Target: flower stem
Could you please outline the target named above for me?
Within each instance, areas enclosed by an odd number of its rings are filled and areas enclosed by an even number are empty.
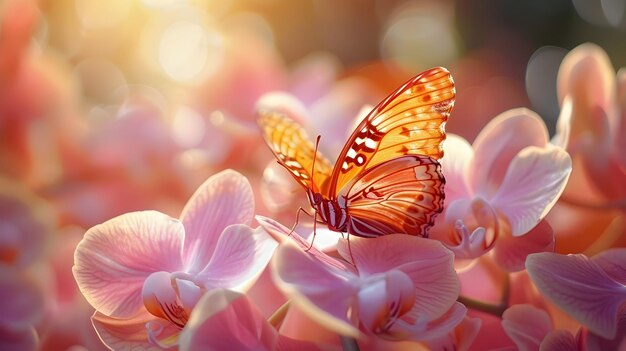
[[[286,315],[291,303],[291,300],[287,300],[284,304],[279,307],[268,319],[268,321],[274,328],[278,329],[282,323]]]
[[[498,317],[502,317],[502,315],[508,307],[507,305],[502,303],[497,305],[478,300],[463,296],[459,296],[457,301],[463,304],[467,307],[472,309],[490,314]]]
[[[464,296],[460,295],[457,300],[459,302],[463,304],[467,307],[472,309],[490,314],[501,318],[505,310],[509,307],[508,304],[510,293],[511,286],[509,277],[508,273],[504,273],[501,299],[499,304],[494,304],[478,300]]]
[[[360,351],[360,349],[355,339],[351,337],[340,335],[341,344],[344,351]]]

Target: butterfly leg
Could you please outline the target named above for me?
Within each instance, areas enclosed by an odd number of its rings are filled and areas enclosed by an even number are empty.
[[[351,249],[350,238],[350,225],[348,225],[348,230],[346,233],[348,246],[351,264],[353,265],[357,272],[358,272],[358,268],[356,265],[354,257]],[[343,233],[342,231],[342,235],[343,237]]]
[[[300,208],[297,211],[296,220],[291,229],[288,236],[291,236],[295,230],[295,229],[299,222],[299,217],[302,212],[309,216],[310,217],[314,217],[304,209],[302,207],[298,207]]]
[[[317,219],[317,211],[315,211],[314,219],[313,230],[313,238],[311,241],[310,246],[304,251],[307,252],[313,247],[313,245],[316,235],[316,231]]]

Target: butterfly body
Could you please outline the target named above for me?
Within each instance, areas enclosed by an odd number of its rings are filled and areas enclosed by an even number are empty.
[[[421,73],[397,89],[373,109],[354,131],[342,150],[334,166],[320,153],[307,136],[303,128],[283,114],[271,111],[259,111],[259,123],[264,133],[264,137],[280,164],[290,172],[296,181],[305,188],[310,203],[322,221],[332,230],[364,237],[373,237],[396,233],[425,236],[435,217],[443,208],[445,180],[437,160],[443,155],[441,144],[445,137],[444,126],[454,103],[454,84],[448,70],[438,67]]]

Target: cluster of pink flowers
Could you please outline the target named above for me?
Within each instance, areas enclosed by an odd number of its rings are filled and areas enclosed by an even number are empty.
[[[385,93],[385,89],[354,73],[344,73],[330,55],[313,55],[288,69],[277,53],[251,31],[220,28],[230,38],[223,59],[210,80],[188,88],[179,105],[164,108],[148,89],[131,89],[120,104],[84,110],[72,68],[48,53],[28,47],[38,25],[39,10],[33,1],[10,0],[0,7],[0,298],[0,350],[164,350],[474,350],[497,349],[542,350],[624,350],[626,344],[626,71],[615,71],[605,51],[591,43],[574,48],[563,60],[556,83],[560,107],[558,122],[552,127],[527,107],[504,111],[499,115],[477,115],[468,105],[477,90],[494,94],[492,85],[463,90],[477,65],[463,61],[449,67],[457,82],[457,109],[452,111],[441,165],[445,180],[445,206],[426,239],[399,233],[376,238],[346,237],[302,217],[294,228],[298,206],[308,207],[305,192],[274,159],[255,124],[255,108],[278,110],[302,124],[312,136],[321,135],[319,147],[325,155],[337,155],[354,126]],[[185,139],[185,133],[196,128],[197,137]],[[82,118],[91,113],[113,118]]]
[[[76,249],[74,275],[83,294],[97,311],[91,320],[103,341],[114,349],[134,348],[154,349],[178,346],[180,350],[221,349],[341,349],[390,350],[425,347],[436,350],[516,347],[521,350],[597,350],[623,347],[626,342],[624,304],[626,300],[626,248],[609,248],[623,240],[624,227],[619,212],[623,210],[624,161],[619,152],[623,138],[623,75],[599,75],[612,69],[602,50],[588,43],[572,51],[564,61],[558,80],[562,104],[558,133],[551,142],[544,122],[533,112],[524,108],[506,111],[486,125],[471,145],[462,137],[449,133],[441,165],[446,179],[446,206],[427,239],[397,233],[373,239],[352,237],[349,241],[328,230],[317,229],[316,239],[309,238],[312,227],[300,224],[295,233],[272,218],[256,215],[257,228],[250,228],[254,213],[254,193],[243,174],[226,170],[211,177],[189,200],[179,221],[158,212],[136,212],[122,215],[90,229]],[[574,206],[576,211],[615,211],[613,222],[604,231],[619,231],[619,235],[587,232],[605,245],[595,252],[566,255],[554,252],[561,239],[559,224],[568,214],[560,213],[554,222],[548,216],[555,207],[564,212]],[[305,123],[312,119],[306,107],[287,94],[263,97],[259,105],[275,108]],[[269,166],[260,189],[293,189],[290,178],[274,176],[281,171]],[[295,214],[294,200],[273,197],[264,200]],[[595,204],[586,208],[579,197],[596,195]],[[299,197],[298,191],[282,191],[282,197]],[[583,178],[587,187],[570,188]],[[587,87],[591,81],[606,90]]]

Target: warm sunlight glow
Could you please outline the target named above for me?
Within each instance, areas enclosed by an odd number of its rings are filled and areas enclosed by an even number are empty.
[[[133,1],[123,0],[109,0],[105,1],[91,0],[76,0],[75,3],[76,11],[83,26],[88,29],[99,29],[112,27],[121,22],[130,15],[133,5]]]
[[[207,67],[209,62],[214,66],[221,56],[222,44],[221,40],[215,33],[211,33],[204,27],[197,23],[186,21],[180,21],[172,24],[166,29],[160,39],[158,51],[160,64],[169,77],[180,82],[193,82],[199,80],[200,76]]]

